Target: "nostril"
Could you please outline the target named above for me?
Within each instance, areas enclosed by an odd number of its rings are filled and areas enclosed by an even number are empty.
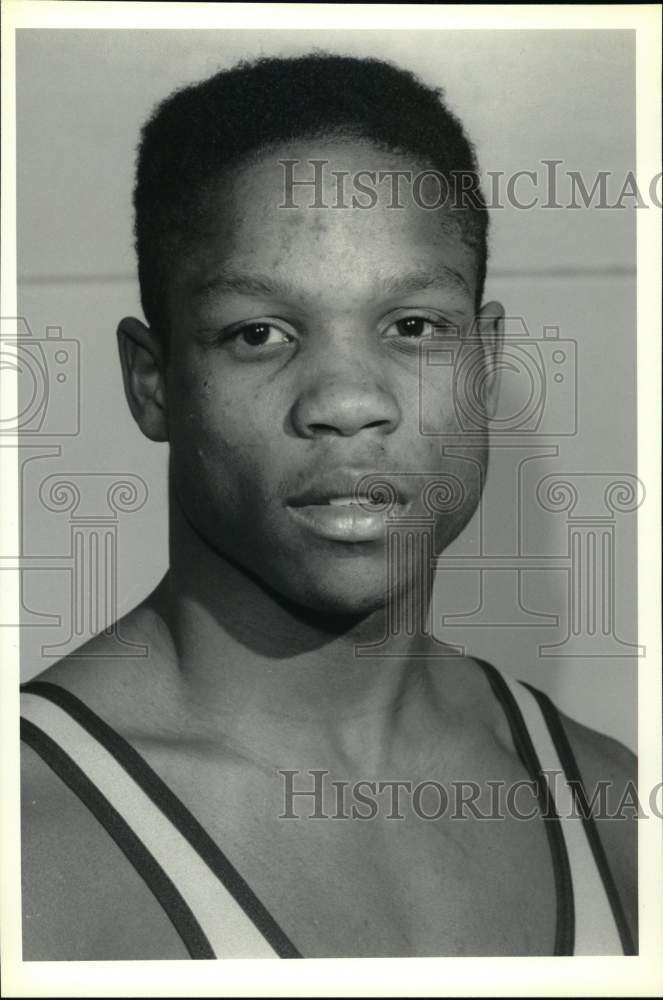
[[[327,436],[352,436],[360,430],[381,429],[389,425],[390,421],[383,419],[376,419],[376,420],[364,422],[351,422],[343,423],[340,421],[334,424],[319,422],[312,422],[308,424],[309,433],[313,435]]]
[[[318,423],[309,423],[309,431],[314,434],[327,435],[332,435],[341,436],[343,432],[336,426],[329,424],[317,422]]]

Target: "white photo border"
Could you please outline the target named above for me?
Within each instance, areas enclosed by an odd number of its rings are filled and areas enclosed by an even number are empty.
[[[5,996],[556,996],[659,996],[663,990],[663,891],[662,820],[652,816],[639,824],[640,955],[634,957],[362,959],[306,959],[296,962],[244,960],[217,962],[148,961],[118,962],[22,962],[21,957],[18,730],[19,629],[1,628],[0,714],[2,741],[0,937]],[[636,33],[637,183],[660,172],[661,128],[661,9],[659,5],[445,5],[371,4],[219,4],[5,0],[2,6],[2,272],[0,316],[16,316],[15,31],[20,28],[211,29],[373,29],[378,19],[381,30],[418,29],[462,30],[633,29]],[[640,788],[652,788],[661,780],[660,477],[661,214],[654,210],[638,216],[637,277],[638,340],[638,477],[647,484],[647,500],[638,512],[639,643],[648,649],[638,666]],[[5,437],[6,446],[1,449],[3,551],[17,551],[18,491],[15,442]],[[18,620],[18,575],[3,574],[0,610],[5,620]],[[2,372],[2,413],[16,412],[16,384],[12,374]]]

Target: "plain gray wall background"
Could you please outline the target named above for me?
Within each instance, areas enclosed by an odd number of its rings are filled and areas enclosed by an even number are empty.
[[[132,473],[141,476],[149,489],[146,505],[119,520],[118,585],[120,615],[136,605],[156,583],[167,567],[166,447],[147,442],[133,424],[123,396],[115,340],[117,321],[125,314],[141,315],[132,245],[131,196],[135,147],[140,126],[155,104],[174,89],[249,56],[306,52],[313,48],[389,58],[445,90],[447,100],[466,125],[484,171],[539,170],[543,159],[561,159],[560,171],[579,170],[591,182],[600,169],[613,172],[610,190],[616,196],[627,171],[635,168],[634,33],[623,31],[338,31],[23,30],[17,33],[17,132],[19,308],[37,339],[52,325],[80,343],[80,433],[58,440],[60,455],[23,460],[23,553],[35,557],[36,568],[25,573],[23,597],[27,609],[22,638],[23,676],[31,676],[53,660],[41,647],[66,640],[71,607],[68,516],[46,511],[38,498],[39,484],[52,473]],[[502,300],[509,316],[522,316],[535,338],[549,325],[577,344],[577,434],[555,438],[555,417],[549,409],[529,451],[495,448],[484,501],[484,554],[512,554],[520,533],[521,553],[563,557],[568,546],[565,516],[543,512],[533,499],[537,480],[553,473],[635,473],[636,464],[636,380],[635,211],[626,209],[493,210],[487,297]],[[443,622],[443,616],[471,611],[480,600],[477,572],[441,572],[436,584],[435,631],[548,691],[563,711],[636,747],[635,659],[629,656],[541,657],[538,647],[562,640],[568,615],[568,570],[552,565],[520,574],[524,604],[535,611],[561,616],[560,627],[508,624],[495,627]],[[616,516],[615,618],[617,634],[627,642],[636,641],[635,515]],[[479,517],[446,555],[477,553]],[[557,453],[522,464],[521,507],[516,508],[518,464],[540,447],[555,445]],[[486,590],[503,578],[485,576]]]

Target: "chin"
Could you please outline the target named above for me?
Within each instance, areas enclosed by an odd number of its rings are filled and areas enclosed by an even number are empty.
[[[378,596],[372,593],[352,594],[345,592],[328,592],[314,596],[309,595],[305,606],[317,614],[345,619],[361,619],[384,609],[386,602],[384,591]]]
[[[371,573],[352,572],[348,565],[336,572],[310,573],[294,578],[298,580],[298,586],[293,588],[293,577],[286,581],[279,581],[274,589],[287,603],[296,606],[305,617],[307,613],[344,619],[354,619],[363,618],[385,608],[388,599],[384,571]]]

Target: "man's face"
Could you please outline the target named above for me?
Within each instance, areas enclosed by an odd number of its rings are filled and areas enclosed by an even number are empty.
[[[221,182],[209,200],[204,231],[174,271],[168,303],[171,333],[165,393],[173,491],[186,519],[206,542],[298,605],[335,613],[365,614],[385,604],[387,581],[385,543],[389,519],[428,515],[422,498],[427,481],[453,476],[462,484],[456,508],[434,515],[438,552],[455,538],[477,508],[487,459],[487,438],[474,435],[470,461],[443,454],[443,446],[464,441],[455,411],[452,365],[420,366],[421,344],[458,328],[467,333],[475,317],[476,261],[455,225],[442,225],[439,212],[418,207],[408,195],[396,209],[386,186],[373,209],[331,207],[338,199],[334,171],[410,169],[412,161],[361,141],[331,140],[286,144]],[[323,208],[309,208],[314,193],[307,188],[293,191],[297,208],[285,208],[283,159],[301,160],[295,176],[312,176],[309,159],[326,159]],[[398,500],[389,515],[357,497],[357,484],[370,474],[392,485]],[[427,435],[420,432],[421,379],[425,382]]]

